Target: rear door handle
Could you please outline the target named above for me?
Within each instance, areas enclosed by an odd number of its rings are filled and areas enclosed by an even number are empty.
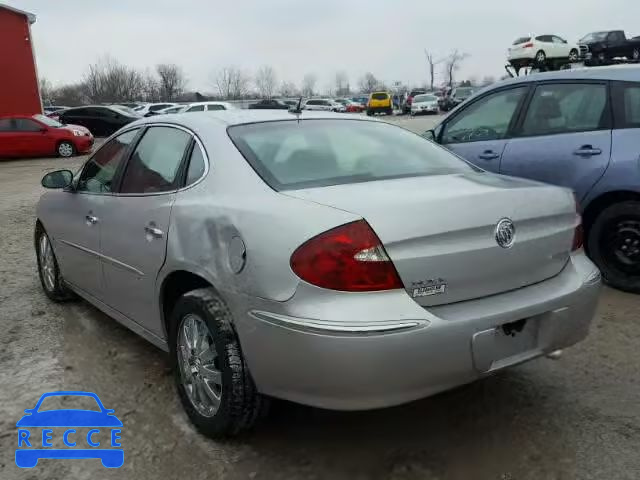
[[[589,156],[600,155],[602,152],[602,150],[598,148],[594,148],[590,145],[583,145],[583,146],[573,152],[575,154],[573,155],[584,156]]]
[[[151,223],[144,228],[145,232],[150,239],[157,238],[162,238],[164,234],[164,232],[160,229],[155,226],[155,224]]]
[[[491,150],[485,150],[482,154],[478,155],[479,158],[485,160],[491,160],[495,159],[499,157],[499,154],[494,152]]]

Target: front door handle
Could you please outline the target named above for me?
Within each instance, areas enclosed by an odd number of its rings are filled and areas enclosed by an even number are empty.
[[[86,215],[85,218],[87,225],[91,226],[96,224],[97,222],[98,224],[98,218],[90,213]]]
[[[578,149],[574,151],[574,155],[583,156],[589,156],[600,155],[602,152],[602,150],[598,148],[594,148],[590,145],[583,145]]]
[[[164,232],[160,229],[155,226],[156,225],[152,223],[148,225],[144,228],[144,229],[148,239],[151,240],[155,238],[161,238],[164,236]]]
[[[478,155],[479,158],[485,160],[491,160],[495,159],[499,157],[499,154],[494,152],[491,150],[485,150],[482,154]]]

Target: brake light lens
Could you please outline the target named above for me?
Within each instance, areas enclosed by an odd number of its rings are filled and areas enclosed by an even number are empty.
[[[303,280],[317,286],[333,290],[355,292],[378,291],[403,288],[403,285],[393,264],[387,255],[380,240],[366,221],[361,220],[334,228],[309,240],[296,249],[291,258],[290,263],[293,272]]]
[[[582,217],[580,213],[581,209],[577,198],[574,193],[574,198],[578,223],[574,230],[574,234],[572,247],[572,251],[576,251],[583,247],[584,239],[584,231],[582,223]]]
[[[533,48],[534,44],[532,43],[527,43],[523,45],[523,48]]]

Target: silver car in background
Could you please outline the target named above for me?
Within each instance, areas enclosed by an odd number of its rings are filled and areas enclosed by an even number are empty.
[[[147,118],[132,123],[107,140],[75,175],[68,171],[51,172],[43,178],[43,186],[55,189],[43,195],[38,205],[35,241],[40,276],[45,293],[56,302],[78,295],[169,353],[181,402],[197,429],[210,436],[231,435],[254,424],[271,396],[324,408],[345,410],[370,409],[405,403],[475,380],[496,371],[572,345],[586,337],[598,298],[600,274],[581,249],[581,225],[572,193],[567,189],[486,173],[406,129],[375,120],[324,113],[240,110]]]

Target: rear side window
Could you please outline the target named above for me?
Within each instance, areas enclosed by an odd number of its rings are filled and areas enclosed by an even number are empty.
[[[384,93],[373,93],[372,95],[372,99],[377,100],[386,100],[389,98],[388,94]]]
[[[131,155],[122,180],[121,193],[145,193],[166,192],[178,188],[178,173],[187,147],[191,139],[191,135],[184,131],[169,127],[152,127],[147,130]]]
[[[208,105],[207,108],[208,111],[216,111],[225,110],[225,107],[222,105],[218,105],[212,104],[214,105]]]
[[[187,172],[186,187],[194,183],[200,179],[204,175],[205,169],[205,162],[202,150],[200,146],[195,142],[190,158]]]
[[[606,126],[607,86],[594,84],[552,84],[537,87],[525,117],[521,132],[523,136],[555,134],[596,130]]]
[[[640,83],[617,83],[614,88],[614,100],[616,123],[616,128],[640,128]]]
[[[178,187],[178,173],[187,147],[191,140],[191,135],[185,131],[169,127],[151,127],[145,133],[133,152],[128,163],[122,180],[121,193],[150,193],[174,190]]]
[[[33,121],[28,119],[19,118],[15,120],[15,130],[22,132],[36,132],[40,131],[42,127],[37,123]]]
[[[5,132],[14,130],[13,129],[13,120],[8,118],[3,118],[5,119],[0,119],[0,132]]]
[[[396,178],[468,172],[473,168],[439,146],[402,128],[385,123],[353,120],[305,120],[256,123],[231,127],[227,130],[233,142],[259,175],[274,189],[279,190],[326,186]]]

